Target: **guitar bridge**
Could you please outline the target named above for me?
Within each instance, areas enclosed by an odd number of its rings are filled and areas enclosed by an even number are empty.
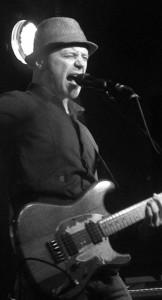
[[[50,253],[51,253],[53,258],[54,258],[54,260],[57,264],[65,260],[65,257],[63,252],[56,239],[53,240],[47,243],[48,249],[49,247]]]

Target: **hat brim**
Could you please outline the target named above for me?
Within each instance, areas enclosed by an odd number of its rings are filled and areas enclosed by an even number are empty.
[[[75,42],[71,41],[73,42],[65,42],[51,43],[46,46],[43,48],[38,52],[34,52],[27,56],[25,58],[26,63],[32,66],[33,66],[36,60],[41,54],[50,53],[51,51],[58,50],[60,48],[74,46],[79,46],[84,47],[88,49],[89,55],[92,55],[98,48],[97,44],[94,43],[89,41],[84,42],[74,41]]]

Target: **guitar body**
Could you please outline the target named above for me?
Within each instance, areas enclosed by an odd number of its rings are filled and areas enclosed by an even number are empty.
[[[101,181],[91,187],[81,198],[69,205],[47,204],[43,202],[32,203],[27,205],[22,209],[14,223],[13,230],[15,247],[19,257],[24,260],[24,264],[29,274],[34,281],[45,293],[54,296],[58,296],[62,299],[70,299],[82,290],[90,279],[93,274],[97,269],[106,265],[121,265],[128,262],[130,258],[129,255],[120,255],[113,250],[109,242],[109,238],[102,235],[97,225],[99,220],[108,214],[103,203],[105,194],[113,189],[113,184],[108,181]]]

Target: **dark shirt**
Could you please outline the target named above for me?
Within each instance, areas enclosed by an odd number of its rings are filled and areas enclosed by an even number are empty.
[[[78,120],[78,116],[84,109],[74,102],[70,101],[69,106],[70,115],[67,114],[61,102],[56,99],[52,99],[50,95],[38,86],[32,84],[28,90],[24,92],[16,91],[7,93],[0,97],[0,165],[0,197],[5,196],[8,189],[8,194],[14,210],[20,209],[26,202],[30,202],[34,199],[30,195],[43,195],[54,196],[45,199],[67,199],[75,200],[97,180],[96,174],[98,159],[98,148],[88,129]],[[104,274],[105,279],[107,276],[110,287],[103,283],[95,280],[91,287],[92,293],[96,295],[96,288],[100,282],[101,288],[97,290],[103,295],[103,289],[109,297],[109,289],[122,293],[124,299],[129,299],[127,295],[127,290],[121,282],[119,276],[114,277],[114,271],[111,281],[108,275],[112,275],[112,271]],[[3,246],[0,263],[3,265],[5,261],[10,263],[5,266],[3,272],[5,276],[2,282],[4,286],[11,268],[10,255],[9,251],[3,251]],[[27,290],[24,289],[24,293],[23,297],[30,292],[29,286],[27,284]],[[1,228],[6,226],[4,221],[8,219],[4,217]],[[3,205],[6,201],[1,201]],[[112,279],[116,279],[113,284]]]
[[[32,84],[26,92],[15,91],[2,95],[0,99],[0,116],[1,154],[7,170],[8,185],[10,195],[22,191],[27,194],[30,191],[45,193],[56,196],[61,199],[77,199],[97,178],[95,177],[96,169],[97,146],[88,130],[82,123],[78,121],[78,116],[84,109],[79,105],[72,101],[69,102],[69,107],[70,115],[67,114],[61,102],[57,99],[52,99],[48,93],[38,85]]]

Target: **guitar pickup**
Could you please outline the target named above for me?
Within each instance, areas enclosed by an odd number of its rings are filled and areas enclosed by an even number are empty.
[[[66,232],[64,233],[60,236],[61,240],[63,243],[66,249],[70,256],[74,255],[78,253],[78,250],[70,234],[71,233]]]
[[[93,221],[89,221],[89,222],[85,224],[85,227],[91,239],[94,244],[98,244],[98,243],[102,242],[102,234],[99,226],[98,223],[94,223]]]

